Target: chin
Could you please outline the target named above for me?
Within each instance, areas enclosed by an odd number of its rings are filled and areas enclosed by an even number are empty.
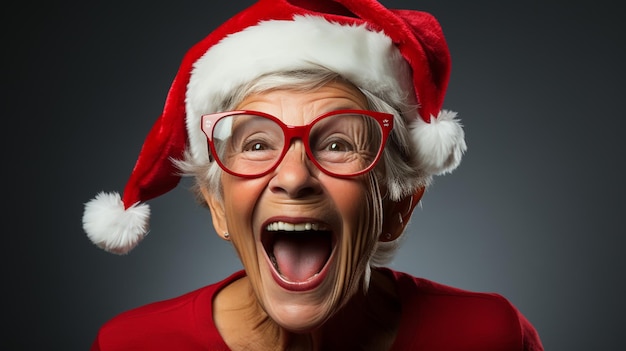
[[[298,333],[303,333],[310,332],[320,327],[331,315],[332,308],[328,307],[319,306],[287,305],[289,306],[281,306],[270,314],[271,318],[279,325],[283,328],[291,332]]]
[[[288,288],[285,288],[285,283],[276,274],[271,263],[262,262],[261,279],[263,286],[258,290],[263,292],[260,297],[263,307],[273,321],[285,329],[297,333],[304,333],[316,329],[326,321],[341,307],[342,303],[340,299],[345,288],[336,286],[341,281],[338,276],[338,270],[335,264],[336,260],[330,258],[325,268],[325,272],[312,280],[314,284],[308,281],[303,285],[313,287],[302,290],[302,285],[287,283]]]

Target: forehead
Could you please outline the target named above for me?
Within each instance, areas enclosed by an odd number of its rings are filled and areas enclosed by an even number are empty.
[[[352,84],[341,81],[332,81],[321,86],[313,88],[304,88],[296,86],[270,88],[260,92],[255,92],[248,95],[238,104],[236,105],[235,109],[245,109],[261,111],[274,115],[280,118],[285,113],[301,115],[314,116],[331,111],[341,109],[367,109],[368,102],[364,94]]]

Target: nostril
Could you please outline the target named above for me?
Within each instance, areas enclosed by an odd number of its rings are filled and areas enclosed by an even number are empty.
[[[319,172],[314,165],[307,161],[306,164],[302,164],[299,166],[287,165],[289,166],[282,165],[276,169],[274,177],[271,179],[269,184],[270,190],[276,193],[283,193],[292,198],[299,198],[319,194],[322,188],[318,179]]]
[[[316,178],[311,176],[305,178],[290,177],[283,174],[278,174],[269,182],[270,190],[275,193],[282,193],[291,198],[300,198],[315,195],[321,193],[321,187]]]
[[[320,193],[320,191],[321,187],[316,187],[310,186],[312,187],[304,187],[300,189],[294,194],[291,195],[292,197],[297,198],[304,198],[306,197],[315,195]]]

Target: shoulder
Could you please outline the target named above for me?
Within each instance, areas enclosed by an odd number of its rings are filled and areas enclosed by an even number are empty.
[[[400,272],[390,270],[386,271],[395,279],[403,310],[402,324],[401,329],[411,335],[413,340],[420,339],[421,344],[430,343],[432,347],[440,346],[443,341],[448,344],[461,346],[470,343],[477,345],[477,349],[488,350],[542,350],[538,336],[534,328],[513,304],[500,294],[464,290]]]
[[[162,349],[168,345],[177,346],[186,345],[187,349],[193,349],[199,345],[206,347],[207,333],[211,338],[221,341],[212,319],[212,301],[217,291],[237,279],[243,276],[243,272],[238,272],[217,283],[203,287],[174,298],[151,303],[120,313],[105,323],[100,329],[94,344],[93,350],[115,350],[132,344],[142,348]]]

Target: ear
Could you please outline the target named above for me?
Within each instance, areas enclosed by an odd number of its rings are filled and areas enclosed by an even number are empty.
[[[386,200],[384,204],[383,223],[382,232],[379,240],[384,242],[396,240],[402,233],[411,216],[414,209],[421,199],[425,191],[425,187],[419,187],[415,193],[404,198],[397,202]]]
[[[226,239],[226,233],[228,233],[228,228],[224,208],[223,203],[213,194],[209,191],[206,187],[202,186],[201,191],[206,202],[210,210],[212,218],[213,225],[216,232],[221,238]]]

